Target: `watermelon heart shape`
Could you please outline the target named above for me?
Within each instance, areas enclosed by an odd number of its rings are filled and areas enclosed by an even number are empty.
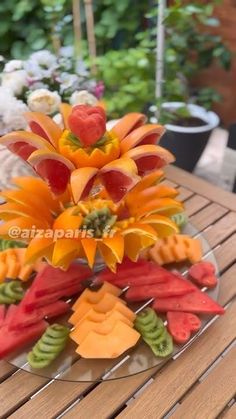
[[[172,336],[175,342],[179,344],[183,344],[187,342],[190,338],[192,333],[196,332],[200,329],[201,325],[201,320],[195,314],[183,312],[171,312],[170,310],[167,314],[168,328],[169,332]]]

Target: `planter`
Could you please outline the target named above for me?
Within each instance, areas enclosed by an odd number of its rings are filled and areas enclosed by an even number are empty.
[[[200,119],[206,122],[205,125],[193,127],[187,127],[169,124],[166,124],[166,132],[161,139],[160,144],[174,154],[176,158],[175,165],[192,173],[197,163],[207,144],[210,135],[213,129],[219,125],[219,117],[212,111],[208,112],[203,108],[199,106],[191,104],[186,105],[182,102],[168,102],[161,105],[166,109],[177,109],[180,107],[187,106],[192,116]]]

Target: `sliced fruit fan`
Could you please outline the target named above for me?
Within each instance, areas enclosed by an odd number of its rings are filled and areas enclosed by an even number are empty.
[[[217,279],[214,264],[203,259],[201,241],[181,232],[188,222],[182,203],[176,199],[178,191],[164,184],[163,166],[174,161],[174,157],[166,150],[156,144],[165,130],[161,125],[145,124],[146,116],[134,112],[123,117],[110,131],[106,131],[106,115],[102,107],[79,106],[71,107],[65,103],[61,107],[62,125],[58,125],[49,117],[39,113],[26,113],[30,131],[13,132],[1,138],[1,143],[33,167],[38,177],[13,178],[14,189],[0,192],[5,201],[0,207],[0,217],[3,221],[0,227],[1,244],[0,265],[0,358],[12,359],[27,350],[27,362],[33,370],[44,370],[68,353],[68,347],[74,351],[74,357],[89,359],[115,359],[138,350],[143,344],[157,360],[172,355],[175,345],[184,345],[201,329],[203,317],[223,314],[225,310],[204,291],[217,286]],[[95,274],[97,263],[104,263],[104,268]],[[181,274],[184,262],[189,267],[185,275]],[[12,233],[17,231],[19,235],[12,240]]]

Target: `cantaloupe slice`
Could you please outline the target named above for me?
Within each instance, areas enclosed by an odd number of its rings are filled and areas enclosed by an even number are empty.
[[[97,312],[94,308],[92,308],[76,323],[76,327],[80,325],[83,321],[87,320],[93,322],[101,322],[113,315],[113,313],[115,313],[117,318],[117,320],[122,318],[120,316],[124,317],[132,324],[135,319],[136,316],[134,312],[121,302],[119,302],[115,304],[114,308],[110,311],[106,313]]]
[[[70,333],[70,337],[78,344],[81,344],[82,342],[89,333],[89,332],[93,331],[101,334],[105,334],[105,335],[111,332],[115,325],[118,321],[121,321],[131,327],[133,327],[133,323],[123,315],[120,313],[116,311],[112,311],[110,316],[101,322],[94,322],[89,320],[85,320],[79,323],[74,330]]]
[[[69,322],[74,325],[92,308],[101,313],[106,313],[111,310],[112,310],[116,303],[119,302],[124,305],[126,304],[124,301],[113,295],[109,293],[105,293],[104,295],[97,303],[93,304],[85,301],[81,301],[76,310],[71,317],[70,316]]]
[[[104,282],[101,288],[97,291],[93,291],[87,288],[76,301],[72,308],[75,312],[81,302],[84,301],[94,304],[99,302],[103,296],[107,293],[109,293],[113,295],[118,297],[121,294],[122,290],[108,282]]]
[[[127,350],[135,345],[139,339],[140,335],[137,331],[121,321],[117,321],[114,327],[111,332],[106,335],[102,334],[92,331],[88,334],[75,351],[84,358],[92,358],[96,359],[101,358],[105,358],[109,359],[118,357]]]

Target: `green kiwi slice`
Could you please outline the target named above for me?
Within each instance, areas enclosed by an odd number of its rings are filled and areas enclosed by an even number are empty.
[[[154,325],[153,325],[151,329],[144,329],[143,332],[143,336],[148,339],[156,341],[154,340],[158,339],[161,335],[162,336],[165,331],[165,327],[164,324],[161,319],[158,318]]]
[[[47,335],[52,337],[54,338],[63,337],[67,337],[69,333],[69,329],[65,326],[57,324],[52,324],[47,330]]]
[[[147,308],[138,314],[135,320],[135,326],[136,324],[139,326],[144,326],[155,321],[156,317],[155,311],[150,308]]]
[[[42,342],[42,340],[41,340],[37,343],[36,347],[37,345],[38,350],[44,353],[58,354],[64,347],[64,342],[63,344],[55,345],[49,345]]]
[[[173,351],[173,342],[172,337],[168,334],[170,333],[166,332],[163,337],[159,342],[152,343],[150,346],[154,354],[158,357],[164,357],[162,358],[169,356]]]
[[[27,359],[31,367],[35,369],[39,369],[47,367],[50,363],[50,360],[46,359],[41,359],[35,356],[35,355],[32,351],[28,354]]]
[[[65,337],[59,337],[55,338],[50,336],[46,334],[42,336],[41,340],[44,344],[51,345],[58,345],[58,346],[62,345],[66,342],[67,338],[67,336]]]

